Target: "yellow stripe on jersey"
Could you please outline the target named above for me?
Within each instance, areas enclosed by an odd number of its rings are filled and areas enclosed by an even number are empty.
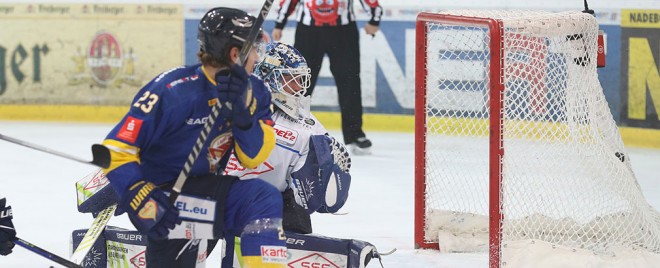
[[[262,260],[262,256],[243,256],[243,268],[283,268],[287,266],[283,263],[264,263]]]
[[[215,86],[217,86],[217,82],[215,80],[215,76],[213,76],[209,75],[209,74],[204,67],[203,65],[201,68],[208,81],[209,81]]]
[[[254,169],[266,160],[275,146],[275,140],[274,131],[273,127],[267,124],[263,123],[263,121],[259,119],[259,123],[262,129],[263,133],[263,144],[261,149],[257,155],[253,158],[251,158],[245,154],[237,142],[235,148],[237,157],[243,167],[250,169]]]
[[[107,174],[111,171],[127,163],[134,162],[140,163],[139,154],[139,148],[127,144],[116,140],[105,139],[102,144],[108,148],[110,152],[111,157],[111,161],[110,165],[107,169],[103,169],[103,173]]]

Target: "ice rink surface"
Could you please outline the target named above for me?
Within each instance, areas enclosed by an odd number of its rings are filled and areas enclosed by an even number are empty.
[[[414,169],[414,142],[412,133],[369,132],[368,136],[374,143],[372,156],[353,156],[352,161],[352,183],[348,202],[341,211],[349,214],[343,215],[327,215],[313,214],[312,219],[315,233],[327,236],[358,239],[372,243],[382,252],[398,249],[394,254],[383,257],[383,267],[455,267],[468,268],[487,267],[487,254],[442,254],[435,251],[413,249]],[[69,257],[69,242],[72,230],[88,228],[92,221],[92,215],[76,212],[76,195],[74,183],[97,168],[54,156],[0,140],[0,197],[5,196],[14,211],[14,222],[19,237],[63,257]],[[91,160],[90,145],[100,143],[113,125],[107,124],[58,123],[0,121],[0,133],[82,158]],[[637,178],[647,199],[656,209],[660,208],[660,150],[627,148]],[[0,267],[5,268],[41,267],[58,266],[51,261],[17,246],[12,254],[6,257],[0,256]],[[111,219],[110,225],[133,229],[125,214]],[[219,250],[210,255],[207,267],[220,267]],[[367,267],[381,267],[375,260]]]

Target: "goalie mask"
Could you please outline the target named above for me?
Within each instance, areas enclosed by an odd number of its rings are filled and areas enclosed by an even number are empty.
[[[274,42],[266,45],[263,58],[255,67],[254,74],[263,79],[272,94],[272,101],[277,107],[288,115],[294,118],[299,118],[309,111],[310,102],[309,97],[305,97],[306,92],[310,85],[311,70],[307,65],[306,61],[299,51],[292,46],[279,42]]]

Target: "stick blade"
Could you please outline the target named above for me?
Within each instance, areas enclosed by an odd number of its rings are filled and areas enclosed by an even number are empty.
[[[94,144],[91,148],[92,149],[93,159],[91,163],[102,168],[107,169],[110,165],[111,159],[110,152],[108,148],[102,145],[98,144]]]

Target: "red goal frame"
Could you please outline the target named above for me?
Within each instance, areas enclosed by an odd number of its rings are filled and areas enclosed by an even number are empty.
[[[425,170],[426,166],[426,98],[427,94],[426,81],[427,74],[425,66],[429,64],[426,59],[427,51],[426,43],[428,34],[427,23],[440,23],[459,26],[477,26],[489,29],[489,48],[490,52],[489,77],[489,168],[489,267],[499,267],[501,234],[500,228],[503,215],[500,210],[500,192],[502,164],[501,160],[504,154],[502,139],[503,128],[501,124],[504,88],[503,61],[503,29],[501,20],[489,18],[480,18],[423,12],[417,15],[416,24],[416,38],[415,51],[416,55],[415,72],[415,172],[415,197],[414,236],[415,248],[430,249],[439,249],[443,246],[439,243],[429,243],[425,241],[424,236],[426,202],[425,204],[426,178]]]

